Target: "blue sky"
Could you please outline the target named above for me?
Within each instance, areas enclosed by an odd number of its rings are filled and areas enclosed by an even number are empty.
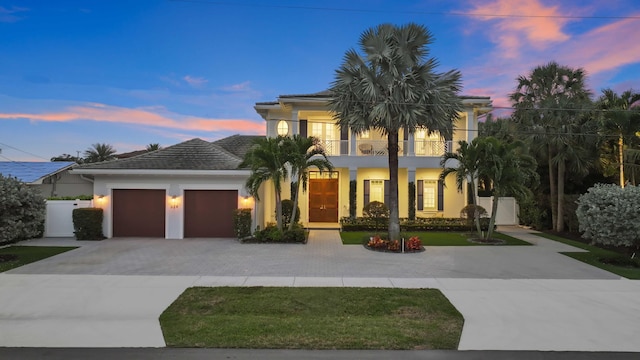
[[[517,75],[526,75],[531,68],[553,60],[570,67],[583,67],[589,75],[589,85],[596,94],[606,86],[621,91],[631,88],[640,89],[640,41],[636,40],[640,23],[640,3],[635,0],[590,1],[586,0],[543,1],[479,0],[370,0],[366,1],[302,0],[195,0],[191,1],[149,0],[123,1],[59,0],[54,1],[0,0],[0,161],[42,161],[64,153],[75,155],[97,142],[111,143],[120,153],[140,149],[153,142],[166,146],[197,137],[211,141],[233,134],[264,134],[264,124],[253,108],[255,102],[274,100],[279,94],[314,93],[328,88],[346,50],[355,46],[363,30],[381,23],[419,23],[429,27],[435,38],[430,53],[440,61],[441,71],[457,68],[463,73],[464,94],[492,96],[496,106],[508,106],[507,94],[514,89]],[[485,15],[533,15],[527,17]]]

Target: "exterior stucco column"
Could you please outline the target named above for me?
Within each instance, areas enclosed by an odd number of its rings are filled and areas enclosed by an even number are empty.
[[[353,132],[351,132],[349,141],[350,143],[350,150],[349,155],[351,156],[355,156],[357,155],[356,148],[356,134]]]
[[[290,128],[289,135],[293,135],[301,133],[299,131],[300,125],[299,127],[298,111],[297,111],[294,106],[291,112]]]

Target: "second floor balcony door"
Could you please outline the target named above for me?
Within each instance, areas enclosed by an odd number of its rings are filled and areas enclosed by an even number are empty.
[[[339,135],[338,131],[336,127],[333,123],[327,123],[317,122],[315,123],[311,123],[311,136],[315,137],[320,139],[321,143],[324,148],[327,155],[340,155],[340,144]]]

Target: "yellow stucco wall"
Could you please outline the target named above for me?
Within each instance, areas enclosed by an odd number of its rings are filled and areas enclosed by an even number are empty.
[[[420,211],[416,210],[416,216],[419,217],[460,217],[460,210],[466,205],[465,198],[466,188],[464,192],[458,192],[455,177],[451,175],[445,179],[444,198],[444,211],[440,212],[432,211]],[[441,169],[416,169],[416,184],[418,180],[438,180],[440,175]]]

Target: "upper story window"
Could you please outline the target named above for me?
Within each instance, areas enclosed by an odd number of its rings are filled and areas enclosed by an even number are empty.
[[[277,134],[281,136],[285,136],[288,135],[289,127],[288,123],[284,120],[280,120],[277,125]]]

